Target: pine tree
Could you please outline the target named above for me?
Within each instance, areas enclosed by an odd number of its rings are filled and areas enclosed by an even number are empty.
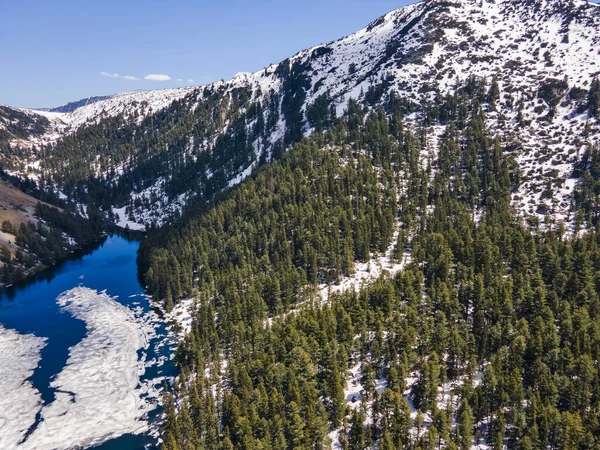
[[[459,420],[457,430],[458,434],[458,438],[459,448],[462,450],[470,450],[472,443],[474,434],[473,433],[473,416],[471,408],[467,400],[463,399],[461,406],[461,410],[459,416]]]
[[[305,427],[304,422],[301,416],[301,412],[295,401],[292,401],[288,406],[288,421],[289,425],[288,432],[288,441],[294,449],[305,449]]]
[[[500,97],[500,91],[498,81],[496,77],[493,77],[489,92],[489,101],[494,111],[496,108],[496,103],[497,101]]]
[[[600,81],[596,76],[592,81],[588,95],[587,103],[589,115],[592,117],[600,119]]]
[[[325,349],[325,358],[326,370],[325,374],[326,378],[326,393],[330,399],[329,408],[329,419],[333,428],[337,428],[340,424],[345,414],[346,404],[344,392],[343,380],[340,375],[340,370],[335,349],[331,346],[327,346]]]
[[[364,450],[365,448],[364,418],[361,413],[356,410],[354,410],[351,417],[350,426],[351,426],[349,434],[349,450]]]

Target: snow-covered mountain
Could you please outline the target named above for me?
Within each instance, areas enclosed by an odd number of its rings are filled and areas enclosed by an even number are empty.
[[[525,216],[543,217],[547,212],[568,223],[572,191],[577,181],[570,176],[587,143],[600,136],[599,123],[588,114],[585,104],[592,80],[600,74],[600,6],[581,0],[427,0],[388,13],[352,35],[302,51],[291,58],[252,74],[242,72],[229,81],[220,81],[207,86],[126,93],[82,103],[58,112],[20,111],[31,118],[45,117],[44,131],[11,137],[11,147],[49,145],[61,150],[57,142],[81,128],[99,123],[102,119],[119,116],[122,123],[135,123],[142,128],[135,135],[148,134],[152,126],[143,119],[169,120],[182,127],[176,137],[161,132],[151,153],[162,153],[185,160],[180,167],[194,167],[195,177],[172,193],[167,185],[180,175],[171,168],[132,186],[129,214],[134,221],[162,224],[202,192],[217,168],[199,160],[207,156],[218,160],[227,154],[232,167],[223,170],[219,187],[236,184],[279,150],[324,126],[314,111],[341,115],[352,98],[370,109],[386,104],[392,96],[408,104],[405,120],[411,126],[427,125],[427,142],[423,157],[435,157],[436,143],[446,126],[425,121],[426,109],[435,106],[438,99],[465,84],[470,77],[481,77],[498,86],[498,99],[486,106],[490,126],[521,167],[522,181],[512,200]],[[118,167],[109,174],[98,161],[105,155],[98,149],[94,175],[113,183],[140,161],[132,156],[113,164]],[[219,147],[235,149],[233,142],[242,135],[252,151],[238,160]],[[199,111],[210,103],[210,127]],[[140,140],[129,136],[127,143],[135,145]],[[37,158],[35,150],[29,158]]]
[[[103,100],[107,100],[112,96],[94,96],[65,104],[58,107],[44,109],[42,110],[52,112],[67,113],[72,112],[77,109]]]
[[[42,136],[47,143],[57,139],[62,135],[74,131],[79,127],[87,124],[94,123],[104,118],[112,117],[122,113],[132,117],[136,116],[138,120],[145,116],[152,114],[165,108],[174,101],[183,97],[194,89],[192,88],[174,88],[158,90],[126,92],[104,97],[95,97],[71,103],[47,110],[37,110],[19,109],[24,113],[32,117],[37,115],[48,118],[50,122],[61,134],[47,134]]]
[[[20,132],[9,134],[8,144],[12,147],[33,148],[46,145],[51,145],[65,135],[75,132],[79,127],[96,123],[102,119],[124,114],[139,121],[143,118],[165,108],[174,101],[183,97],[194,88],[174,88],[169,89],[146,91],[137,91],[121,93],[110,96],[92,97],[73,102],[54,108],[36,110],[0,105],[0,130],[8,131],[9,125]],[[0,146],[3,138],[0,134]]]

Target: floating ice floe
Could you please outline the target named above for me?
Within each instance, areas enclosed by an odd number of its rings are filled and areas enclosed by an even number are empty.
[[[56,399],[41,409],[42,420],[28,439],[18,448],[42,450],[90,446],[127,433],[137,434],[148,430],[148,425],[144,418],[147,412],[155,407],[144,400],[148,387],[141,384],[140,377],[144,372],[145,362],[138,357],[138,350],[148,348],[150,329],[130,310],[105,294],[81,286],[66,292],[57,299],[59,304],[65,311],[86,322],[87,336],[71,349],[67,365],[51,384],[56,390]]]
[[[37,337],[31,334],[20,334],[13,330],[3,328],[0,324],[0,449],[6,450],[16,448],[18,444],[24,437],[28,429],[35,421],[36,414],[41,404],[41,395],[28,379],[33,373],[40,359],[40,353],[45,344],[45,338]]]

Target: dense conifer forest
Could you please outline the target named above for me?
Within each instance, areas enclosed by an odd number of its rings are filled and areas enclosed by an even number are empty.
[[[474,79],[430,113],[428,119],[449,124],[439,142],[437,159],[424,157],[425,130],[404,127],[401,111],[392,104],[368,113],[355,103],[327,131],[305,140],[203,212],[185,221],[185,226],[152,237],[143,243],[140,258],[150,290],[169,309],[183,296],[197,299],[192,332],[186,336],[175,357],[182,373],[173,393],[165,396],[164,449],[326,449],[334,445],[345,450],[469,448],[478,442],[495,449],[594,449],[600,444],[600,386],[598,356],[600,345],[600,241],[595,229],[597,209],[585,182],[578,191],[577,216],[586,233],[574,236],[550,220],[524,225],[511,206],[510,197],[521,179],[517,165],[486,125],[485,109],[493,102],[494,88]],[[316,288],[352,275],[355,261],[365,262],[392,246],[395,262],[405,261],[405,269],[392,277],[384,274],[368,288],[329,296],[323,303]],[[581,169],[592,184],[596,177],[597,150],[591,146]]]

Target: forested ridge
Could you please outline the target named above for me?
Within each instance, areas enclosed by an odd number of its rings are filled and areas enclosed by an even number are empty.
[[[167,419],[163,432],[164,449],[322,449],[332,447],[356,450],[368,448],[389,449],[470,448],[474,444],[521,449],[595,449],[600,443],[600,390],[598,354],[600,348],[599,239],[588,211],[589,195],[582,184],[575,212],[587,232],[574,238],[548,216],[546,223],[524,225],[509,201],[521,178],[515,161],[486,126],[486,115],[495,89],[473,79],[428,115],[428,119],[449,125],[437,145],[437,158],[424,158],[425,128],[409,129],[392,104],[369,114],[354,102],[329,130],[304,141],[196,217],[188,218],[184,227],[152,237],[141,246],[140,261],[146,264],[148,287],[169,308],[182,296],[197,299],[192,332],[185,337],[175,357],[182,372],[173,394],[165,395]],[[411,258],[404,270],[392,277],[384,275],[371,286],[358,292],[331,294],[324,304],[315,295],[316,287],[352,275],[354,261],[367,261],[391,245],[396,261],[408,250]],[[587,162],[580,169],[593,179],[593,164]],[[390,242],[394,230],[399,230],[397,242]],[[590,158],[598,153],[589,145]]]
[[[156,299],[166,299],[168,306],[183,295],[191,295],[195,287],[202,289],[214,285],[215,290],[243,291],[248,276],[257,277],[256,286],[261,286],[260,291],[274,289],[278,294],[268,295],[268,309],[272,312],[285,311],[295,302],[297,291],[308,284],[333,281],[343,274],[351,273],[354,259],[367,261],[371,250],[383,251],[389,245],[393,231],[396,203],[393,175],[389,172],[381,178],[368,158],[362,154],[345,164],[344,153],[353,154],[350,149],[338,151],[335,146],[325,150],[319,149],[314,141],[299,145],[280,162],[276,162],[261,172],[252,183],[245,184],[225,200],[186,226],[185,236],[167,250],[151,249],[151,263],[146,276]],[[240,281],[235,287],[230,284],[232,280]]]

